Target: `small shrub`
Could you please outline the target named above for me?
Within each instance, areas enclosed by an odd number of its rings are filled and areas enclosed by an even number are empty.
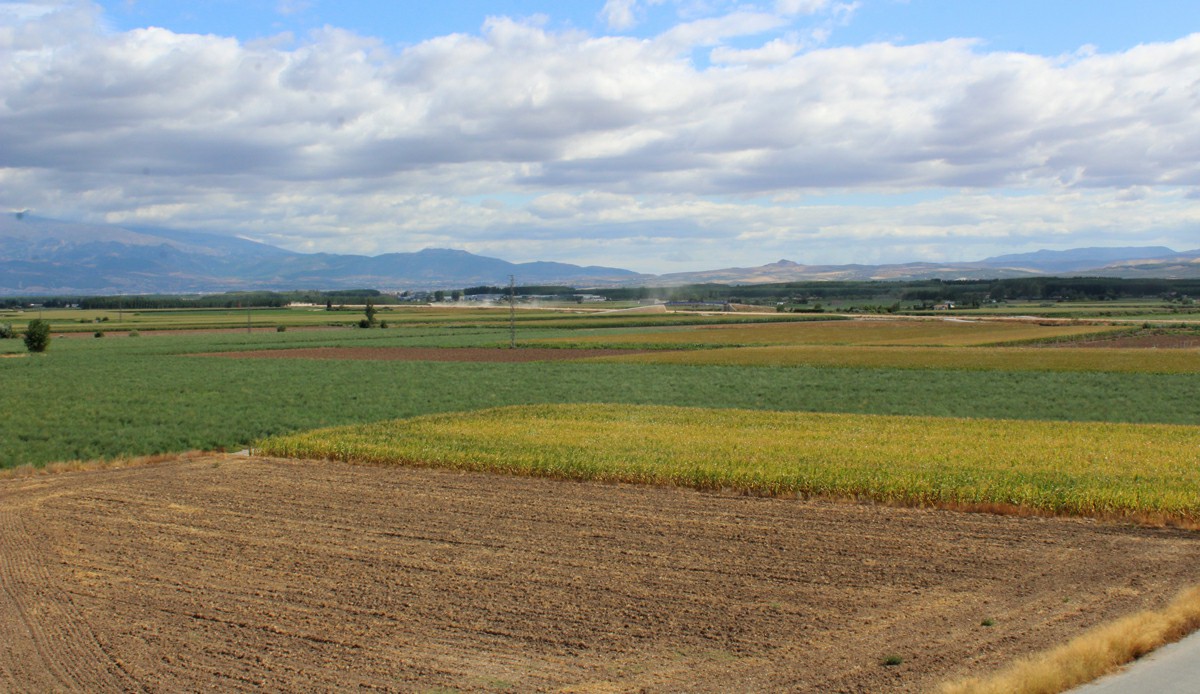
[[[981,626],[985,627],[989,627],[994,626],[995,622],[992,618],[986,618],[981,621]]]
[[[130,330],[128,334],[129,337],[139,337],[140,333],[136,330]]]
[[[11,324],[0,324],[0,339],[12,339],[16,337],[16,333]]]
[[[101,338],[105,336],[105,333],[102,331],[96,331],[93,336],[95,338]]]
[[[897,666],[903,663],[904,661],[902,657],[897,655],[888,655],[882,662],[883,665],[889,667]]]
[[[48,348],[50,340],[50,326],[48,322],[40,319],[31,320],[28,325],[23,339],[29,352],[44,352]]]
[[[285,332],[286,332],[287,328],[285,325],[278,325],[276,328],[276,332],[280,333]]]
[[[382,321],[381,321],[379,326],[382,330],[388,328],[388,324],[386,320]]]
[[[358,322],[358,327],[363,329],[367,329],[371,327],[371,323],[368,319],[364,318]]]

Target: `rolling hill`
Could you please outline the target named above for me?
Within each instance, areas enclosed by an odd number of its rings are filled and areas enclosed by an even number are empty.
[[[1055,274],[1118,277],[1200,278],[1200,249],[1181,253],[1165,247],[1087,248],[999,256],[968,263],[908,263],[877,265],[806,265],[786,260],[755,267],[736,267],[697,272],[650,275],[617,268],[546,262],[513,263],[460,250],[432,248],[410,253],[389,253],[375,256],[294,252],[250,240],[218,234],[68,222],[19,213],[0,216],[0,295],[198,293],[250,290],[377,288],[383,290],[422,289],[451,289],[483,284],[502,285],[511,274],[521,284],[558,284],[585,287],[616,286],[665,286],[704,283],[743,284],[822,280],[991,279]]]

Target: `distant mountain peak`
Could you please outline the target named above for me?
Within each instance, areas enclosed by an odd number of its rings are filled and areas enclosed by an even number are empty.
[[[1003,255],[987,258],[980,263],[992,266],[1025,267],[1048,272],[1068,272],[1101,267],[1111,263],[1169,257],[1177,255],[1176,251],[1162,246],[1150,247],[1091,247],[1061,250],[1043,249],[1028,253]]]
[[[991,279],[1059,274],[1147,277],[1200,277],[1200,250],[1180,253],[1164,247],[1086,248],[998,256],[974,263],[910,263],[879,265],[804,265],[785,259],[757,267],[738,267],[654,276],[622,269],[542,261],[516,263],[450,248],[430,248],[410,253],[388,253],[374,256],[322,253],[297,253],[236,236],[187,231],[66,222],[15,211],[0,215],[0,294],[84,294],[195,293],[259,289],[451,289],[471,286],[507,284],[510,275],[523,284],[555,284],[588,287],[622,285],[665,286],[697,283],[754,284],[822,280]]]
[[[376,288],[384,290],[443,289],[507,282],[509,275],[516,275],[523,284],[608,284],[645,276],[620,268],[584,267],[563,263],[516,264],[459,249],[429,248],[414,253],[389,253],[376,256],[296,253],[233,236],[171,230],[132,228],[110,225],[77,223],[14,215],[0,215],[0,294],[67,294],[196,293],[239,290],[317,288],[321,289]]]

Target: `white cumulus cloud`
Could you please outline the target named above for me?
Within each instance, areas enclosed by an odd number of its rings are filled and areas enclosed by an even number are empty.
[[[635,26],[637,22],[634,10],[638,0],[607,0],[601,11],[600,15],[610,29],[623,30]]]
[[[1196,219],[1193,193],[1200,183],[1200,34],[1114,53],[1092,51],[1059,58],[985,50],[969,40],[824,48],[801,36],[780,37],[785,13],[830,12],[845,3],[795,1],[683,21],[656,37],[598,36],[503,18],[490,19],[477,34],[447,34],[402,49],[331,27],[294,42],[256,43],[152,29],[112,32],[92,5],[0,4],[0,206],[60,216],[185,226],[246,234],[299,249],[381,251],[452,245],[478,251],[559,246],[558,260],[567,252],[628,253],[640,259],[676,257],[670,238],[711,239],[715,251],[740,239],[745,253],[788,258],[788,247],[842,252],[837,238],[863,240],[878,249],[942,238],[948,255],[973,244],[990,247],[1003,234],[1070,243],[1069,236],[1106,235],[1168,233],[1178,240]],[[959,191],[927,207],[799,206],[793,201],[830,195],[897,195],[928,190]],[[960,201],[954,223],[936,223],[946,200]],[[637,4],[611,0],[604,11],[638,11]],[[692,51],[710,45],[710,64],[696,64]],[[581,232],[607,241],[593,248],[576,238]],[[471,203],[480,196],[509,200],[501,206]]]

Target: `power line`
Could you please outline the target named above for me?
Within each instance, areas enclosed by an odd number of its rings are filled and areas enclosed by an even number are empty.
[[[510,318],[510,349],[515,349],[516,346],[515,341],[515,279],[513,275],[510,275],[509,292]]]

